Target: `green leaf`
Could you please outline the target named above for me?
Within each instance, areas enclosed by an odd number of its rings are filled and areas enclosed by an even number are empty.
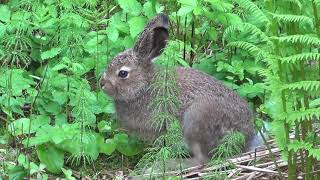
[[[62,105],[67,102],[68,97],[68,93],[64,91],[62,91],[52,90],[52,92],[53,100],[55,101],[60,105]]]
[[[317,98],[317,99],[310,101],[310,107],[312,108],[316,108],[314,107],[320,106],[320,98]]]
[[[97,33],[95,33],[89,36],[92,38],[89,39],[85,45],[85,50],[90,53],[95,53],[97,50],[97,46],[99,46],[102,42],[106,40],[107,36],[105,35],[100,35],[99,32],[97,36]]]
[[[112,42],[116,42],[118,40],[119,34],[119,33],[115,26],[109,26],[107,29],[107,33],[108,37]]]
[[[217,40],[218,34],[218,33],[215,28],[209,28],[208,30],[208,34],[211,40]]]
[[[21,118],[19,119],[14,121],[8,125],[8,129],[11,134],[15,136],[25,134],[34,133],[30,130],[29,132],[30,120],[29,118]]]
[[[28,75],[24,70],[20,69],[11,69],[5,70],[7,69],[1,69],[0,72],[1,76],[0,77],[0,87],[4,87],[4,88],[8,89],[6,85],[7,85],[9,80],[11,81],[12,85],[11,89],[13,97],[14,96],[21,96],[23,91],[23,90],[27,90],[30,89],[31,85],[35,84],[33,80]]]
[[[8,170],[9,180],[23,180],[27,175],[27,170],[22,166],[13,166],[15,167],[11,168]]]
[[[107,155],[110,155],[115,151],[116,147],[116,142],[112,139],[107,139],[104,143],[102,140],[102,143],[99,143],[99,152],[103,153]]]
[[[67,124],[67,115],[62,113],[61,114],[57,114],[55,117],[55,123],[56,125],[60,125]]]
[[[64,64],[59,64],[55,65],[52,69],[54,71],[58,71],[65,68],[68,68],[68,66]]]
[[[100,121],[98,124],[98,128],[99,132],[103,133],[106,132],[110,132],[111,131],[111,127],[109,122],[105,121]]]
[[[154,16],[155,16],[156,13],[155,10],[152,5],[152,2],[149,1],[147,2],[143,5],[143,10],[145,15],[150,19]]]
[[[62,49],[60,48],[53,48],[49,50],[41,53],[41,59],[43,60],[50,59],[56,56],[60,53]]]
[[[63,168],[62,169],[62,170],[66,178],[66,180],[75,180],[77,179],[73,177],[72,174],[72,170],[69,169],[67,170]]]
[[[114,140],[115,141],[117,145],[116,144],[116,149],[123,154],[127,156],[132,156],[136,155],[142,151],[143,149],[143,144],[136,138],[129,138],[127,134],[121,133],[115,135]]]
[[[142,7],[140,3],[136,0],[118,0],[118,2],[120,6],[125,12],[131,14],[129,15],[137,16],[141,13]]]
[[[0,21],[7,22],[11,21],[10,20],[11,15],[11,11],[10,11],[8,6],[6,5],[0,5],[0,15],[1,13],[0,17]]]
[[[21,118],[12,122],[8,125],[8,129],[11,133],[11,134],[16,136],[17,135],[27,134],[36,132],[40,127],[44,125],[48,125],[50,121],[50,119],[48,116],[42,115],[38,115],[40,116],[32,116],[31,119],[32,119],[31,122],[29,118]],[[30,122],[31,124],[31,126],[30,127]]]
[[[143,17],[137,16],[139,17],[134,17],[132,18],[128,21],[130,29],[130,34],[132,38],[135,38],[144,28],[146,21],[147,20]]]
[[[58,103],[54,102],[49,102],[48,104],[47,102],[46,111],[48,112],[57,115],[55,114],[59,114],[62,110],[62,108]]]
[[[5,25],[4,25],[0,23],[0,38],[2,38],[4,36],[6,28]],[[0,50],[0,55],[2,55],[1,51],[3,50]]]
[[[178,11],[177,15],[178,14],[180,16],[184,16],[193,11],[194,8],[192,7],[182,6]]]
[[[48,170],[52,173],[57,174],[61,172],[61,168],[63,168],[64,160],[64,152],[58,149],[53,145],[51,144],[46,145],[41,145],[37,147],[37,154],[41,162],[46,165]]]
[[[197,0],[180,0],[178,1],[181,5],[181,7],[178,11],[178,15],[180,16],[182,16],[186,15],[194,10],[197,6]]]

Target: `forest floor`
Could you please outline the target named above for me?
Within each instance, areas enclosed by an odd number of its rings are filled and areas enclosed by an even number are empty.
[[[234,157],[225,160],[221,163],[196,166],[180,170],[171,171],[167,171],[165,175],[169,177],[173,176],[191,180],[200,179],[210,179],[219,175],[229,179],[239,180],[246,179],[288,179],[287,166],[287,161],[281,156],[281,152],[273,139],[267,141],[268,146],[264,145],[257,147],[254,151],[246,152]],[[131,175],[134,169],[133,162],[137,162],[137,157],[133,157],[130,159],[121,157],[113,158],[101,158],[92,165],[85,167],[79,169],[75,167],[67,167],[72,170],[72,175],[77,179],[145,179],[151,176],[149,174]],[[4,149],[6,148],[0,146],[0,162],[9,161],[14,165],[16,164],[14,158],[19,152],[14,148]],[[152,177],[156,179],[161,179],[164,174],[162,173],[157,174],[152,172]],[[295,179],[303,179],[303,173],[298,173]],[[59,179],[60,176],[49,175],[49,179]],[[112,159],[122,159],[122,162],[113,162]],[[291,134],[290,138],[294,139],[294,134]],[[299,158],[297,158],[297,163],[299,163]],[[318,135],[320,131],[318,130]]]

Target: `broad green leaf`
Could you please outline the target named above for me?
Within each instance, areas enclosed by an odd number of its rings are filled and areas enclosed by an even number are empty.
[[[181,8],[178,10],[178,14],[179,16],[183,16],[193,11],[197,6],[197,0],[181,0],[177,1],[181,4]]]
[[[112,139],[107,139],[107,141],[106,139],[104,143],[103,141],[99,143],[99,152],[103,153],[107,155],[110,155],[115,151],[116,147],[116,142]]]
[[[193,11],[194,8],[193,7],[183,6],[178,10],[178,13],[176,13],[180,16],[184,16]]]
[[[36,132],[37,129],[44,125],[45,125],[49,124],[50,120],[48,116],[42,115],[38,115],[40,116],[34,116],[30,117],[32,118],[31,122],[29,118],[21,118],[17,120],[14,121],[8,125],[8,129],[11,133],[13,135],[29,134],[30,133]],[[31,123],[31,125],[29,124]]]
[[[36,172],[38,172],[39,168],[35,163],[29,161],[28,156],[27,158],[24,154],[20,154],[18,158],[18,162],[20,166],[21,164],[25,169],[29,169],[30,171],[30,173],[31,175],[35,173]]]
[[[126,36],[123,40],[122,38],[122,42],[121,42],[124,47],[127,48],[131,48],[133,46],[134,42],[133,38],[130,36]]]
[[[106,132],[110,132],[111,131],[111,127],[109,122],[105,121],[100,121],[98,124],[98,128],[99,132],[103,133]]]
[[[123,21],[122,14],[120,13],[115,13],[110,19],[110,27],[111,25],[116,27],[118,31],[126,34],[130,34],[129,27],[128,23]]]
[[[49,50],[41,53],[41,59],[44,60],[52,58],[56,56],[60,53],[62,49],[60,48],[53,48]]]
[[[10,79],[11,85],[11,89],[13,97],[14,96],[21,96],[24,89],[25,90],[29,90],[31,86],[31,85],[35,84],[35,83],[28,74],[24,70],[20,69],[1,69],[0,72],[1,76],[0,77],[0,86],[8,90],[7,85]]]
[[[79,136],[80,132],[81,134],[79,127],[78,127],[75,132],[72,137],[64,138],[67,139],[63,141],[58,144],[57,145],[58,148],[73,154],[73,155],[77,155],[82,154],[88,157],[92,160],[96,160],[97,159],[99,154],[99,150],[98,139],[99,135],[93,132],[83,132],[83,137]],[[65,134],[70,133],[66,130],[63,130]]]
[[[143,150],[143,144],[136,138],[132,138],[134,137],[129,138],[127,134],[121,133],[115,135],[114,140],[116,143],[116,149],[123,154],[127,156],[133,156],[139,153]]]
[[[66,104],[66,102],[68,98],[68,93],[63,91],[61,91],[53,90],[52,92],[53,100],[57,102],[59,105],[63,105],[65,102]]]
[[[141,12],[142,8],[141,4],[136,0],[118,0],[118,2],[120,6],[125,12],[130,14],[134,16],[138,16]]]
[[[144,17],[138,16],[139,17],[134,17],[132,18],[128,21],[130,29],[130,34],[132,38],[134,38],[143,30],[145,26],[146,20]]]
[[[56,125],[60,125],[60,126],[64,124],[67,124],[67,118],[66,114],[60,113],[62,114],[57,114],[55,117],[55,123]]]
[[[49,102],[48,104],[47,102],[46,111],[53,114],[59,114],[62,110],[61,104],[60,106],[58,103],[54,102]]]
[[[155,16],[156,13],[155,10],[152,5],[152,2],[149,1],[147,2],[143,5],[143,10],[145,15],[150,19],[154,16]]]
[[[64,163],[64,152],[58,149],[53,145],[51,144],[47,144],[49,145],[41,145],[37,146],[37,154],[41,162],[46,165],[48,170],[52,173],[56,174],[60,173]]]
[[[68,66],[67,65],[60,63],[62,64],[58,64],[56,65],[51,69],[54,71],[58,71],[62,69],[68,68]]]
[[[54,131],[53,127],[49,125],[43,127],[38,129],[36,135],[36,136],[25,139],[24,139],[22,143],[26,146],[24,147],[29,147],[37,145],[40,145],[45,143],[50,142],[53,135],[53,133],[55,133],[59,134],[59,132],[58,131]],[[53,131],[55,132],[52,132]]]
[[[85,50],[90,53],[96,53],[97,49],[97,46],[101,46],[99,45],[104,41],[105,41],[107,36],[105,35],[99,35],[99,32],[97,37],[97,35],[96,31],[94,34],[90,35],[90,38],[85,45]]]
[[[107,33],[108,37],[112,42],[116,42],[118,40],[119,34],[119,33],[115,26],[112,25],[107,28]]]
[[[178,1],[181,5],[190,7],[195,8],[197,5],[197,1],[199,0],[178,0]]]
[[[11,12],[8,6],[6,5],[0,5],[0,23],[1,21],[5,22],[9,22],[10,21],[11,13]]]
[[[27,170],[22,166],[13,166],[15,167],[11,168],[8,170],[9,180],[23,180],[27,175]]]

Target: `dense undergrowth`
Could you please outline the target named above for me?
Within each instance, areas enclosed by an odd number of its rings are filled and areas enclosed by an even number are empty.
[[[320,178],[319,172],[313,173],[320,167],[320,140],[315,131],[319,126],[320,110],[320,39],[319,0],[258,0],[254,1],[246,0],[181,0],[177,1],[97,0],[56,1],[52,0],[39,1],[35,0],[10,0],[0,2],[0,161],[0,178],[20,179],[24,177],[44,179],[53,174],[68,179],[73,179],[71,169],[76,169],[83,175],[94,177],[103,169],[133,169],[142,156],[139,167],[147,166],[157,157],[163,160],[187,155],[183,148],[178,148],[172,153],[168,143],[164,146],[162,140],[168,138],[166,142],[170,142],[170,133],[177,134],[179,128],[172,120],[168,135],[159,140],[151,147],[128,134],[118,127],[112,102],[101,90],[98,83],[103,70],[114,55],[132,46],[138,35],[143,29],[147,21],[162,11],[170,16],[170,42],[159,64],[169,65],[167,73],[171,72],[169,66],[177,65],[194,68],[214,76],[246,98],[255,114],[257,128],[262,130],[275,137],[279,147],[283,152],[283,157],[288,161],[289,179],[294,179],[298,171],[304,172],[304,179]],[[289,139],[289,132],[294,132],[294,140]],[[160,80],[171,75],[159,74]],[[229,151],[219,153],[230,155]],[[175,136],[173,142],[181,137]],[[298,157],[302,165],[297,164]]]

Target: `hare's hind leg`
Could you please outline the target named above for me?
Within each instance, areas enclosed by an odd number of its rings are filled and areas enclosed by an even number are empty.
[[[193,155],[196,161],[200,164],[206,163],[210,159],[209,155],[212,148],[216,146],[217,143],[221,137],[221,131],[223,131],[223,127],[218,123],[214,123],[217,121],[222,121],[216,118],[220,118],[219,116],[215,116],[215,112],[212,112],[212,104],[208,98],[198,98],[184,113],[182,117],[182,128],[185,141]]]

